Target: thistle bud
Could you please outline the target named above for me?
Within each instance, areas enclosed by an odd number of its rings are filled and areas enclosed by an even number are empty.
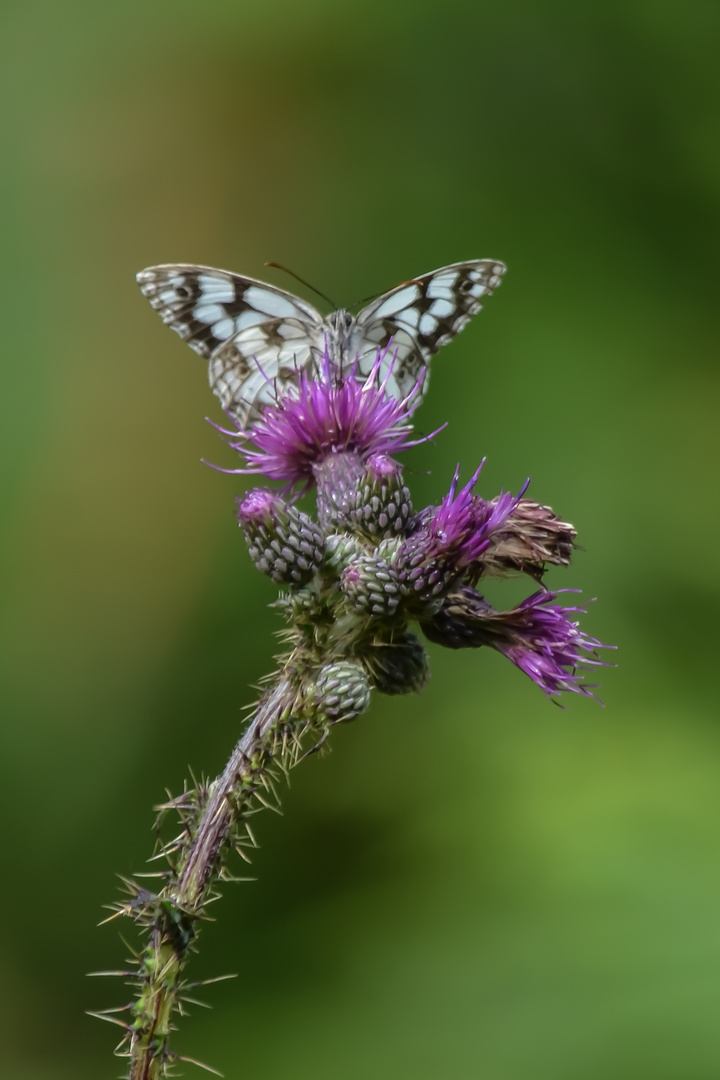
[[[414,608],[423,609],[427,607],[431,610],[439,606],[442,597],[459,574],[453,558],[436,555],[432,537],[427,530],[420,529],[417,533],[408,538],[401,546],[393,563],[404,597],[409,600]]]
[[[360,557],[365,553],[366,549],[363,543],[358,537],[346,532],[335,532],[326,537],[326,553],[325,558],[326,564],[339,572],[353,560]]]
[[[341,589],[352,607],[356,610],[376,618],[391,616],[397,608],[401,593],[399,583],[393,569],[385,560],[368,556],[361,556],[352,560],[343,571],[340,580]]]
[[[386,537],[393,537],[403,533],[413,512],[409,490],[403,482],[401,466],[387,455],[374,454],[365,462],[365,471],[355,489],[353,503],[350,509],[350,518],[353,528],[376,542]]]
[[[325,548],[324,533],[313,520],[270,490],[258,488],[251,491],[238,501],[238,520],[247,541],[249,553],[256,567],[277,583],[302,585],[308,582],[323,559]]]
[[[421,627],[425,635],[430,641],[452,649],[479,647],[488,643],[487,625],[484,620],[487,615],[493,613],[492,606],[470,586],[462,585],[454,588],[444,600],[441,608],[429,619],[421,621]]]
[[[383,694],[393,695],[420,692],[426,684],[430,674],[428,660],[424,647],[414,634],[407,632],[392,638],[391,642],[374,645],[368,648],[363,657],[370,673],[374,688]]]
[[[370,700],[370,684],[367,673],[362,664],[356,661],[338,661],[324,666],[319,672],[315,681],[315,700],[317,709],[331,723],[348,722],[360,715],[368,708]]]

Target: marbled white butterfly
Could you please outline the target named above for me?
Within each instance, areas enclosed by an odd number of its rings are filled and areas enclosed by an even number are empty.
[[[388,376],[386,387],[388,394],[400,400],[416,387],[425,392],[430,356],[455,336],[482,307],[482,299],[499,285],[506,268],[500,261],[486,259],[454,263],[402,284],[372,301],[355,316],[342,309],[324,317],[309,303],[277,287],[227,271],[190,264],[169,264],[146,268],[136,276],[141,289],[165,322],[199,354],[209,359],[209,383],[225,410],[243,427],[256,418],[264,407],[293,385],[300,370],[316,367],[326,351],[342,371],[354,363],[357,378],[366,378],[375,363],[379,348],[389,347],[379,374]]]

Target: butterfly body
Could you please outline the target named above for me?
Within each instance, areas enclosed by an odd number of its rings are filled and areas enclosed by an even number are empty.
[[[169,327],[179,334],[197,353],[209,360],[209,382],[225,409],[242,427],[252,423],[266,405],[274,403],[281,392],[291,392],[301,371],[319,372],[326,354],[342,373],[352,369],[358,378],[367,378],[375,364],[378,350],[388,349],[379,372],[391,397],[402,398],[418,387],[425,390],[430,356],[457,334],[481,307],[481,299],[499,285],[506,267],[496,260],[476,260],[450,265],[401,285],[368,304],[355,316],[342,308],[325,317],[306,301],[274,286],[226,271],[192,264],[169,264],[147,268],[136,276],[142,291]]]

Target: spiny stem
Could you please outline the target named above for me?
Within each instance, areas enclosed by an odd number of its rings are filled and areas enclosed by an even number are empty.
[[[296,676],[282,677],[264,694],[248,727],[237,744],[222,774],[211,786],[194,822],[189,823],[188,843],[165,888],[156,896],[135,886],[134,900],[120,909],[149,930],[149,942],[138,960],[137,999],[131,1008],[133,1018],[119,1052],[130,1058],[129,1080],[164,1080],[169,1065],[181,1059],[168,1049],[173,1015],[181,1009],[184,989],[190,989],[181,977],[197,932],[197,927],[224,867],[224,857],[232,845],[240,843],[236,828],[252,804],[257,789],[269,783],[264,774],[275,756],[285,768],[291,767],[296,761],[300,738],[313,725],[299,717],[304,697],[301,681]],[[189,800],[179,799],[176,805],[182,816]],[[166,849],[173,852],[182,841],[176,840]]]
[[[242,791],[245,781],[252,782],[252,776],[261,770],[270,756],[271,747],[266,745],[267,735],[284,719],[289,719],[287,712],[288,697],[292,696],[288,684],[283,681],[263,699],[253,719],[237,744],[223,772],[213,786],[197,830],[193,844],[179,877],[174,901],[182,908],[192,907],[205,890],[212,873],[218,853],[226,839],[237,813],[229,797]]]

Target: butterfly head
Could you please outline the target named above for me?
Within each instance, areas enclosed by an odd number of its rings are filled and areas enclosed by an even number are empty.
[[[350,330],[354,321],[353,317],[347,310],[339,309],[331,314],[328,318],[328,323],[332,329],[339,333]]]

